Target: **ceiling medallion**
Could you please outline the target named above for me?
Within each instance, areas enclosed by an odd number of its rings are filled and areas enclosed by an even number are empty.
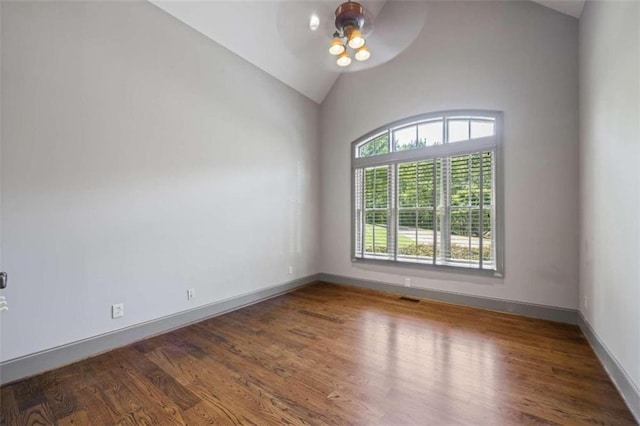
[[[344,68],[352,63],[348,48],[351,48],[355,53],[356,60],[361,61],[366,61],[370,56],[370,52],[365,40],[361,32],[362,27],[365,21],[365,12],[364,8],[360,3],[349,1],[340,5],[335,12],[335,25],[337,30],[333,35],[333,39],[329,48],[329,53],[337,57],[336,64]]]

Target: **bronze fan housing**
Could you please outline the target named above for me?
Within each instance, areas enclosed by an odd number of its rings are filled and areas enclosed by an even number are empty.
[[[335,25],[338,30],[344,37],[345,33],[345,30],[352,28],[361,29],[365,19],[364,12],[365,14],[364,7],[359,3],[350,1],[339,5],[335,12]]]

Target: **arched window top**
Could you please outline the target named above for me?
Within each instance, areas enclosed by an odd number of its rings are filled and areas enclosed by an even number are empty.
[[[388,124],[372,132],[355,142],[354,158],[370,157],[397,152],[426,148],[455,143],[467,142],[496,136],[497,129],[496,122],[499,113],[490,111],[459,110],[453,111],[424,114]]]

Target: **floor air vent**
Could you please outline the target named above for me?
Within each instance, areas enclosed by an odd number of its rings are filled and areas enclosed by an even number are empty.
[[[411,302],[416,303],[420,302],[420,300],[418,299],[413,298],[405,296],[401,296],[400,298],[399,296],[399,300]]]

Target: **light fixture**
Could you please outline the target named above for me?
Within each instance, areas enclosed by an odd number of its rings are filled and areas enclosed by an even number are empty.
[[[329,50],[330,54],[336,56],[342,54],[346,49],[342,39],[338,37],[338,34],[336,33],[331,43]]]
[[[348,39],[348,45],[353,49],[358,49],[365,45],[365,40],[362,35],[360,31],[357,29],[353,29],[352,31],[351,29]]]
[[[345,67],[351,64],[351,59],[349,56],[348,52],[346,50],[341,54],[340,54],[336,62],[338,66],[343,67]]]
[[[366,61],[370,56],[370,52],[367,46],[365,45],[364,45],[358,49],[355,54],[355,59],[359,61]]]
[[[320,21],[319,16],[315,13],[313,13],[310,17],[309,23],[309,27],[312,31],[316,31],[319,27],[320,25]]]
[[[335,25],[337,30],[333,35],[333,39],[330,45],[329,50],[331,55],[338,56],[337,63],[340,67],[345,67],[351,64],[351,59],[347,50],[347,46],[355,51],[355,58],[359,61],[363,61],[368,60],[371,54],[361,30],[365,21],[365,12],[364,8],[360,3],[352,1],[348,1],[339,5],[335,12]]]

